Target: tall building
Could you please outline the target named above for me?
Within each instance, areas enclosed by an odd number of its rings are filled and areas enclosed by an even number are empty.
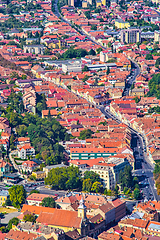
[[[68,4],[69,6],[73,6],[74,8],[75,2],[74,0],[68,0]]]
[[[159,42],[160,40],[160,31],[156,30],[155,32],[154,30],[154,42]]]
[[[131,28],[127,29],[121,30],[121,42],[132,43],[141,42],[141,33],[140,29],[134,28]]]

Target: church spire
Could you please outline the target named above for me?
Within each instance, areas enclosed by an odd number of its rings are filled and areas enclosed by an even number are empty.
[[[86,219],[86,209],[87,209],[84,203],[83,194],[82,197],[79,203],[78,212],[78,217],[83,218],[81,219]]]

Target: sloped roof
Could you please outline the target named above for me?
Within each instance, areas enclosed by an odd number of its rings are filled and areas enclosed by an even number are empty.
[[[58,226],[71,227],[76,228],[80,228],[81,226],[81,222],[82,220],[79,216],[78,218],[78,213],[73,211],[59,209],[55,209],[55,210],[52,214],[50,213],[46,213],[44,212],[40,213],[40,214],[36,221],[38,222],[36,223],[41,223],[49,225]]]

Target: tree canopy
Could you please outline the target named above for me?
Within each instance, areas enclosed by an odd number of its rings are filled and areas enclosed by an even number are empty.
[[[30,222],[34,223],[36,219],[36,217],[32,214],[26,214],[25,216],[24,214],[23,220],[26,222]]]
[[[159,100],[160,98],[160,74],[156,74],[151,78],[153,79],[150,79],[148,84],[149,88],[149,92],[147,94],[148,97],[154,96],[158,98]]]
[[[62,54],[62,58],[66,59],[75,58],[79,58],[84,57],[89,54],[88,53],[85,49],[80,48],[78,49],[74,49],[74,47],[70,47],[69,49]]]
[[[145,58],[147,60],[153,60],[153,58],[152,54],[147,54]]]
[[[74,190],[75,189],[80,191],[82,190],[88,192],[92,192],[101,193],[105,190],[104,189],[99,176],[98,174],[93,172],[94,171],[87,171],[84,173],[84,177],[82,177],[78,167],[75,167],[71,166],[67,168],[58,168],[52,169],[49,173],[47,178],[45,178],[45,184],[53,186],[52,187],[52,189],[70,190]]]
[[[12,228],[12,224],[16,226],[18,225],[19,221],[19,219],[15,217],[13,218],[9,221],[8,226],[7,225],[8,230],[11,230]]]
[[[132,188],[133,186],[133,179],[132,175],[131,168],[128,164],[128,166],[125,166],[123,173],[122,171],[120,171],[119,178],[119,183],[121,184],[122,188],[126,187],[128,188]]]
[[[23,185],[16,185],[12,186],[8,191],[9,191],[9,197],[12,203],[12,205],[16,208],[20,208],[21,206],[21,205],[25,203],[26,195],[26,191]]]
[[[93,132],[89,129],[84,129],[86,130],[82,130],[80,133],[80,137],[79,138],[83,140],[87,139],[92,137]]]
[[[46,207],[55,208],[56,206],[56,204],[54,198],[51,197],[47,197],[43,199],[42,202],[42,206]]]
[[[59,189],[63,190],[74,189],[81,189],[82,184],[81,181],[81,175],[79,170],[78,167],[75,167],[71,166],[67,168],[58,168],[52,169],[49,173],[47,178],[45,178],[45,184],[53,186],[52,187],[52,189]]]
[[[84,174],[83,182],[82,186],[82,190],[88,192],[94,191],[98,192],[96,191],[100,192],[99,191],[101,192],[103,188],[104,187],[99,187],[99,184],[94,184],[95,182],[98,183],[96,182],[100,183],[99,182],[101,183],[100,178],[98,174],[92,171],[86,171]]]

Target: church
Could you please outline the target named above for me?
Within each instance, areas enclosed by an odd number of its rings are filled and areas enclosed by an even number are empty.
[[[87,217],[86,213],[87,209],[84,203],[83,196],[79,203],[78,211],[74,211],[59,209],[54,209],[53,213],[45,212],[41,212],[38,217],[36,221],[38,224],[42,224],[47,225],[51,227],[61,229],[65,232],[77,230],[81,236],[90,236],[95,237],[99,234],[105,230],[105,219],[99,214],[96,216],[89,216]]]

